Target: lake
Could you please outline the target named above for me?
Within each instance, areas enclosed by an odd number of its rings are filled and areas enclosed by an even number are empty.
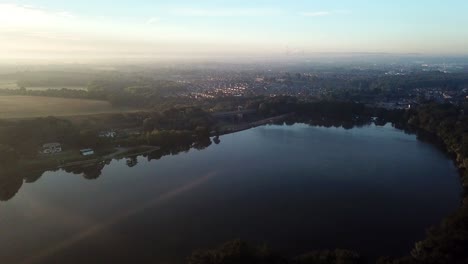
[[[424,238],[426,229],[459,207],[461,190],[458,173],[452,161],[434,146],[390,126],[368,126],[350,129],[317,127],[297,123],[291,126],[269,125],[219,137],[221,142],[202,150],[193,149],[188,152],[149,161],[144,157],[138,157],[137,163],[124,160],[114,160],[102,169],[102,174],[96,179],[88,180],[80,175],[62,171],[46,172],[34,183],[24,183],[16,195],[8,201],[0,202],[0,263],[182,263],[193,250],[211,248],[229,240],[238,238],[256,243],[265,243],[288,256],[313,250],[342,248],[355,250],[366,256],[393,255],[407,254],[415,242]]]

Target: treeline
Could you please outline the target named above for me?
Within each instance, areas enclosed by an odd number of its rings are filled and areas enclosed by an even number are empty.
[[[464,73],[445,73],[437,71],[430,72],[421,72],[404,75],[393,75],[383,76],[367,82],[360,82],[359,87],[371,89],[382,89],[386,90],[398,88],[406,89],[423,88],[436,88],[459,89],[464,88],[468,86],[468,74]],[[355,81],[355,85],[359,83]],[[354,87],[358,89],[358,86]]]
[[[173,97],[182,92],[186,91],[183,85],[173,81],[159,80],[154,80],[150,78],[134,76],[130,77],[117,75],[91,81],[87,88],[89,92],[107,100],[117,106],[146,107],[153,107],[168,97]]]
[[[364,76],[354,73],[349,73],[345,76],[347,80],[338,87],[349,89],[358,89],[368,91],[377,90],[382,91],[400,89],[431,88],[460,89],[464,88],[468,86],[468,74],[460,72],[458,73],[445,73],[438,71],[432,71],[428,72],[419,72],[407,73],[403,75],[381,75],[383,74]],[[333,78],[326,79],[329,82],[334,82]]]
[[[215,129],[216,121],[210,114],[199,108],[193,107],[180,107],[169,109],[161,112],[141,113],[136,113],[130,116],[142,122],[140,128],[141,134],[130,137],[119,143],[126,145],[135,145],[135,143],[158,146],[164,148],[173,148],[181,146],[189,146],[197,142],[209,140],[210,132]]]
[[[293,97],[275,97],[261,100],[258,104],[258,113],[266,117],[290,113],[295,113],[299,118],[309,119],[337,121],[351,121],[363,118],[370,119],[370,117],[374,115],[374,109],[368,108],[363,104],[346,101],[328,100],[303,101]]]
[[[216,249],[206,250],[200,250],[193,252],[186,262],[189,264],[361,264],[366,263],[364,258],[357,253],[352,251],[338,249],[330,251],[314,251],[297,256],[292,258],[283,256],[265,245],[259,246],[252,245],[243,241],[237,240],[227,242]]]
[[[462,107],[458,107],[451,104],[433,104],[422,105],[416,109],[409,110],[404,113],[402,120],[412,127],[423,130],[436,136],[443,142],[446,149],[449,154],[453,155],[458,166],[465,174],[468,178],[468,110],[468,106]],[[464,185],[468,188],[468,180]]]
[[[297,87],[304,86],[311,89],[323,89],[327,91],[321,94],[321,98],[334,99],[342,99],[363,101],[364,100],[371,102],[375,97],[394,99],[415,95],[413,89],[423,89],[439,88],[448,91],[459,91],[468,87],[468,73],[464,72],[448,73],[437,71],[416,71],[395,75],[386,75],[385,71],[379,70],[375,71],[371,70],[362,71],[349,69],[334,68],[324,72],[319,72],[313,75],[305,75],[298,73],[294,74],[286,73],[281,76],[281,84],[293,87]],[[278,78],[274,77],[266,77],[264,81],[271,82],[277,82]]]
[[[217,248],[206,250],[195,250],[187,259],[187,264],[295,264],[362,264],[366,263],[387,264],[463,264],[467,263],[466,253],[467,245],[461,241],[441,241],[441,238],[449,236],[447,228],[441,228],[430,231],[429,238],[422,242],[418,243],[410,256],[394,260],[388,257],[382,257],[375,261],[372,261],[354,251],[342,249],[313,251],[293,257],[287,257],[273,250],[265,244],[259,246],[253,245],[241,240],[235,240],[227,242]],[[457,224],[466,226],[466,217],[459,214],[446,219],[446,226]],[[420,250],[427,251],[426,247],[433,247],[435,244],[446,249],[446,253],[437,249],[429,254],[421,254]],[[440,244],[440,242],[448,242],[445,244]],[[459,236],[463,236],[467,234],[459,234]]]

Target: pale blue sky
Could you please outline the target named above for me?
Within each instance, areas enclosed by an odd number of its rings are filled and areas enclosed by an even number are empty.
[[[319,1],[315,0],[274,1],[222,1],[216,0],[194,1],[161,1],[137,0],[132,1],[114,0],[94,1],[88,0],[74,1],[52,0],[0,0],[0,30],[2,34],[0,48],[13,50],[0,56],[48,54],[65,57],[71,54],[91,56],[117,56],[121,54],[127,56],[139,56],[165,54],[263,54],[275,54],[287,51],[304,53],[321,52],[370,52],[448,54],[468,54],[468,0],[423,0],[419,1],[399,0],[386,1],[366,0]]]

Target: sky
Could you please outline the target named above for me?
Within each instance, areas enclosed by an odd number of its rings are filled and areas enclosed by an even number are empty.
[[[144,58],[218,56],[297,56],[316,53],[416,53],[438,55],[468,55],[468,1],[464,0],[394,0],[390,1],[374,0],[306,0],[284,1],[248,0],[230,1],[208,0],[187,1],[181,0],[162,1],[152,0],[100,0],[65,1],[61,0],[0,0],[0,60],[52,60],[77,61],[91,59],[120,58]]]

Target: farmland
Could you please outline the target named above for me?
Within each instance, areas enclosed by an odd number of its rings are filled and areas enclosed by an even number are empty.
[[[0,89],[19,89],[17,85],[17,84],[16,80],[0,80]]]
[[[51,89],[56,90],[63,89],[63,88],[67,89],[76,90],[87,90],[86,86],[75,85],[71,84],[71,85],[51,86],[29,86],[25,87],[25,89],[30,90],[42,91]],[[3,89],[21,89],[18,85],[16,80],[0,80],[0,90]]]
[[[0,118],[23,118],[47,116],[61,116],[80,115],[128,111],[127,109],[114,108],[109,102],[96,100],[73,99],[48,97],[26,96],[0,96]]]

